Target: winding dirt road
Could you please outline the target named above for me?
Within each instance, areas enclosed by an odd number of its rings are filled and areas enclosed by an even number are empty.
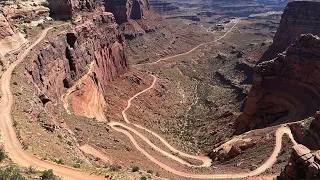
[[[25,59],[30,50],[45,38],[49,30],[54,27],[51,27],[44,30],[40,35],[36,42],[31,45],[28,49],[19,56],[18,60],[11,65],[3,75],[1,79],[1,90],[3,94],[0,112],[1,115],[0,120],[0,128],[5,140],[5,148],[10,158],[15,162],[23,166],[33,166],[40,170],[53,169],[54,173],[67,179],[84,180],[93,180],[106,179],[101,176],[91,175],[90,173],[69,167],[58,165],[54,163],[43,161],[23,150],[14,130],[12,123],[11,110],[13,103],[13,96],[10,88],[10,84],[12,73],[15,67]],[[154,149],[166,156],[182,164],[189,166],[196,167],[176,156],[163,150],[155,145],[147,138],[142,134],[130,127],[119,122],[110,122],[109,124],[113,129],[126,135],[137,149],[151,161],[166,170],[176,175],[187,178],[206,179],[244,178],[261,174],[273,165],[276,161],[282,146],[282,138],[286,133],[294,144],[296,144],[289,128],[285,127],[280,127],[276,132],[276,142],[274,150],[272,154],[267,161],[258,168],[256,170],[244,173],[230,174],[193,174],[179,171],[161,162],[156,159],[142,148],[139,145],[130,132],[134,133]],[[172,151],[182,156],[199,160],[203,162],[203,164],[197,167],[207,167],[211,165],[211,161],[208,157],[190,155],[182,152],[174,148],[166,141],[157,134],[137,124],[132,124],[136,127],[148,132],[156,137],[166,146]],[[122,112],[123,117],[127,124],[131,124],[125,112],[131,107],[131,101],[154,87],[158,78],[152,75],[154,79],[150,87],[138,93],[128,100],[128,105]],[[149,64],[155,64],[168,59],[188,54],[205,45],[212,43],[208,42],[199,45],[188,52],[165,58]],[[223,36],[212,42],[214,42],[220,40],[230,33],[235,26],[240,22],[236,21],[232,28]]]
[[[106,179],[102,176],[99,176],[73,168],[52,163],[47,161],[43,161],[25,151],[17,137],[16,133],[13,126],[12,121],[11,111],[13,103],[13,95],[10,88],[10,84],[13,71],[17,65],[21,63],[32,49],[45,38],[49,30],[55,27],[49,27],[42,31],[37,40],[22,53],[18,58],[7,70],[3,75],[1,79],[1,85],[2,99],[0,113],[0,127],[1,133],[5,140],[5,149],[11,159],[16,163],[22,166],[27,167],[31,166],[37,168],[37,170],[41,170],[52,169],[56,175],[72,180],[72,179],[77,180],[102,179]],[[62,26],[67,24],[62,24]]]
[[[297,144],[292,135],[291,130],[287,127],[283,126],[277,129],[276,134],[276,142],[274,150],[272,154],[267,161],[263,163],[260,167],[253,171],[243,173],[227,174],[193,174],[179,171],[161,162],[156,159],[142,148],[137,142],[129,131],[140,137],[140,138],[155,150],[167,157],[172,159],[182,164],[186,165],[190,167],[207,167],[211,166],[211,161],[208,157],[191,155],[180,151],[171,146],[171,145],[157,134],[146,128],[142,126],[137,124],[133,124],[134,126],[147,132],[151,134],[157,138],[167,147],[173,152],[181,156],[202,161],[204,163],[199,166],[193,165],[183,160],[177,156],[163,150],[152,143],[149,139],[139,132],[132,128],[119,122],[110,122],[109,124],[113,129],[126,135],[130,140],[136,148],[139,151],[151,161],[159,166],[164,169],[174,174],[182,177],[200,179],[227,179],[245,178],[258,175],[264,172],[273,165],[276,161],[282,147],[282,137],[286,134],[288,135],[294,145]],[[134,99],[153,88],[155,86],[157,79],[154,75],[150,75],[153,77],[153,82],[149,87],[142,91],[136,94],[128,100],[126,108],[122,111],[122,115],[126,123],[129,125],[131,124],[127,116],[126,112],[131,106]],[[188,52],[176,55],[161,59],[152,63],[146,63],[149,64],[156,64],[162,61],[181,56],[188,54],[194,51],[200,47],[220,40],[230,33],[234,28],[241,20],[237,20],[230,30],[226,32],[223,36],[214,41],[206,43],[201,44],[189,51]]]
[[[182,164],[192,167],[209,167],[211,164],[211,159],[201,156],[196,156],[187,154],[175,149],[167,142],[157,134],[137,124],[132,124],[135,126],[150,133],[156,137],[166,146],[172,151],[182,156],[190,158],[199,160],[203,162],[201,166],[192,165],[176,156],[163,150],[155,145],[145,136],[134,129],[130,127],[119,122],[110,122],[109,124],[113,129],[126,135],[137,149],[139,151],[149,159],[149,160],[158,165],[162,168],[176,175],[188,178],[205,179],[223,179],[230,178],[234,179],[239,178],[244,178],[258,175],[264,172],[269,168],[276,162],[278,154],[279,154],[282,146],[282,137],[287,134],[295,146],[297,144],[293,137],[290,129],[284,126],[277,129],[276,134],[276,141],[275,148],[272,154],[265,163],[255,170],[250,172],[233,174],[193,174],[175,170],[175,169],[161,162],[156,159],[142,148],[139,145],[132,135],[128,132],[130,131],[138,136],[155,150],[167,157],[172,159]],[[131,124],[129,120],[126,115],[126,111],[130,108],[132,100],[142,94],[153,88],[155,84],[157,79],[155,76],[151,75],[154,79],[150,87],[138,93],[128,100],[128,105],[122,113],[125,120],[128,124]]]

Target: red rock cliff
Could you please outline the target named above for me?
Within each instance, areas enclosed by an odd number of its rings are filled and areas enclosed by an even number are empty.
[[[113,80],[128,69],[127,61],[124,53],[122,36],[118,33],[118,27],[114,20],[114,16],[111,13],[100,12],[96,13],[90,13],[84,22],[80,22],[79,25],[72,25],[71,29],[66,31],[55,37],[50,38],[48,43],[43,47],[39,54],[32,55],[32,66],[28,68],[28,72],[32,77],[35,83],[46,96],[53,102],[57,102],[65,91],[66,88],[69,88],[81,78],[89,72],[91,67],[90,76],[102,94],[107,91],[106,86],[107,83]]]
[[[273,40],[273,44],[271,46],[264,54],[259,61],[269,60],[275,58],[277,54],[282,52],[297,38],[302,34],[306,34],[310,33],[316,35],[320,35],[320,2],[300,1],[289,2],[285,9],[281,19],[280,25]]]
[[[295,121],[302,120],[314,115],[318,109],[320,104],[320,41],[319,37],[308,34],[310,35],[303,35],[290,46],[284,54],[279,54],[278,57],[273,60],[263,62],[257,65],[253,85],[248,95],[244,111],[238,118],[236,121],[237,134],[246,130]]]
[[[149,1],[147,0],[104,0],[105,3],[105,7],[106,11],[111,12],[115,15],[116,21],[120,24],[126,22],[131,19],[134,20],[138,20],[142,19],[145,15],[145,12],[149,10],[150,8]]]
[[[59,19],[71,19],[73,14],[76,12],[83,11],[95,11],[100,8],[101,8],[102,5],[100,1],[98,0],[48,0],[50,11],[51,16],[52,16]]]

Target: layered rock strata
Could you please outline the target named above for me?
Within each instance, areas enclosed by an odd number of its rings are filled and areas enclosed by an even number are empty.
[[[68,19],[72,19],[73,14],[77,12],[82,12],[86,11],[91,12],[100,9],[103,11],[101,1],[97,0],[48,0],[50,11],[51,16],[55,18],[64,20]]]
[[[313,153],[306,147],[300,144],[293,146],[292,151],[292,153],[289,162],[278,178],[280,180],[294,180],[309,179],[313,179],[315,180],[320,178],[320,151],[317,151]]]
[[[275,58],[277,54],[282,52],[297,38],[302,34],[306,34],[310,33],[316,35],[320,35],[320,2],[304,1],[294,1],[289,3],[285,9],[281,19],[280,25],[273,40],[273,44],[271,46],[264,54],[259,61],[269,60]]]
[[[175,6],[171,3],[164,0],[150,0],[150,5],[151,9],[157,12],[165,12],[170,11],[177,10],[180,8],[176,6]]]
[[[272,60],[263,62],[257,65],[252,87],[248,95],[243,113],[237,118],[235,123],[236,133],[238,133],[255,128],[260,128],[273,125],[306,119],[307,118],[313,116],[318,109],[320,104],[320,81],[318,77],[320,76],[320,38],[316,36],[310,35],[303,35],[290,46],[284,54],[279,54],[278,57]]]
[[[126,22],[131,19],[134,20],[138,20],[142,19],[145,15],[145,12],[150,10],[150,5],[148,0],[105,0],[104,2],[105,6],[105,10],[114,14],[116,21],[120,24]]]
[[[85,76],[89,76],[91,81],[87,80],[84,82],[91,82],[82,84],[97,88],[103,97],[108,90],[105,86],[116,78],[121,74],[127,71],[128,65],[124,52],[123,45],[123,38],[119,33],[117,23],[116,25],[114,17],[111,13],[101,12],[87,14],[83,21],[55,37],[50,38],[48,42],[43,46],[39,53],[34,54],[31,58],[33,64],[26,69],[37,86],[47,97],[51,102],[56,103],[64,93],[68,89],[74,86],[78,80]],[[92,94],[91,92],[79,94],[80,95]],[[96,90],[89,88],[96,94]],[[76,89],[81,90],[82,85]],[[89,90],[84,86],[86,90]]]

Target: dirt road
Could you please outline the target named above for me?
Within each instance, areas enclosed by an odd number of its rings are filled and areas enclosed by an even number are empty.
[[[43,161],[25,151],[17,137],[16,133],[13,127],[12,120],[11,111],[13,103],[13,96],[10,87],[10,85],[13,69],[20,63],[24,60],[32,48],[33,48],[46,37],[48,31],[54,27],[44,29],[36,41],[29,47],[19,56],[17,61],[12,64],[3,75],[1,79],[1,87],[2,97],[0,113],[0,125],[1,133],[5,140],[5,149],[11,159],[16,163],[20,165],[25,167],[32,166],[37,168],[37,170],[41,170],[52,169],[56,175],[61,176],[68,179],[80,180],[99,179],[106,179],[102,176],[93,175],[88,172],[81,171],[73,168],[59,165],[47,161]]]
[[[110,122],[109,124],[113,129],[126,135],[130,140],[137,150],[139,151],[151,161],[159,166],[164,169],[176,175],[187,178],[204,179],[230,179],[245,178],[258,175],[264,172],[269,168],[276,162],[278,154],[279,154],[282,146],[282,138],[286,133],[294,144],[297,144],[293,137],[290,129],[284,126],[277,129],[276,134],[276,142],[274,150],[272,154],[267,161],[263,163],[260,167],[253,171],[243,173],[229,174],[195,174],[179,171],[161,162],[156,159],[142,148],[139,145],[130,132],[131,132],[138,136],[145,142],[155,150],[167,157],[172,159],[184,165],[196,167],[195,165],[192,165],[176,156],[170,153],[165,151],[158,147],[154,144],[146,137],[142,134],[134,129],[122,123],[118,122]],[[207,167],[211,165],[211,159],[203,156],[196,156],[185,153],[178,150],[173,147],[166,141],[157,134],[146,128],[140,125],[134,124],[132,125],[147,132],[153,135],[157,138],[167,147],[172,151],[178,155],[202,161],[204,163],[199,167]],[[131,107],[132,101],[134,99],[151,89],[155,86],[157,79],[154,75],[150,75],[153,77],[153,82],[149,87],[142,91],[136,94],[128,100],[126,108],[122,112],[123,117],[126,123],[129,125],[131,124],[125,112]],[[212,41],[208,43],[200,44],[200,45],[185,53],[180,54],[165,58],[149,64],[155,64],[165,60],[188,54],[200,47],[207,44],[212,43]],[[240,20],[238,20],[226,34],[213,42],[214,42],[220,40],[233,30],[234,27],[238,24]]]
[[[175,55],[160,59],[154,62],[142,64],[139,65],[153,65],[159,63],[159,62],[174,58],[182,56],[187,55],[193,52],[199,48],[206,45],[211,44],[215,42],[219,41],[227,36],[238,24],[238,23],[242,20],[239,19],[235,20],[235,24],[222,36],[217,39],[216,39],[212,41],[200,44],[187,52]]]
[[[43,161],[23,150],[12,125],[11,109],[13,104],[13,96],[10,87],[12,72],[17,65],[25,59],[30,50],[45,38],[48,32],[52,27],[44,30],[40,35],[36,42],[31,45],[25,52],[20,55],[17,61],[13,63],[3,75],[1,81],[2,100],[0,112],[1,115],[0,120],[0,128],[5,140],[5,148],[10,158],[15,162],[23,166],[33,166],[40,170],[53,169],[54,173],[67,179],[86,180],[91,180],[105,179],[104,177],[95,175],[72,168],[59,165],[47,161]],[[150,146],[166,156],[188,166],[195,166],[188,163],[176,156],[161,149],[156,146],[147,138],[145,136],[134,129],[128,126],[118,122],[111,122],[109,124],[113,129],[126,135],[137,149],[151,161],[160,167],[176,175],[187,178],[206,179],[246,178],[246,177],[258,175],[270,168],[275,162],[282,146],[282,137],[286,134],[288,135],[294,144],[296,144],[292,136],[290,129],[286,127],[279,128],[276,133],[276,142],[274,151],[267,161],[258,168],[256,170],[244,173],[230,174],[193,174],[179,171],[159,161],[149,154],[142,148],[139,145],[129,131],[137,135]],[[156,137],[166,146],[172,151],[186,157],[196,159],[203,161],[202,167],[211,165],[211,161],[207,157],[190,155],[179,151],[174,148],[167,142],[157,134],[139,125],[133,124],[137,127],[148,132]],[[131,101],[154,87],[156,83],[157,79],[154,75],[154,79],[152,85],[146,89],[138,93],[128,100],[128,106],[121,112],[128,125],[131,123],[127,117],[126,112],[131,106]],[[172,58],[184,55],[192,52],[198,48],[211,42],[205,43],[198,46],[186,53],[184,53],[156,61],[153,64]],[[225,35],[216,40],[217,41],[226,36],[239,22],[239,20]]]
[[[286,133],[294,144],[297,144],[293,137],[290,129],[284,126],[277,129],[276,134],[276,142],[274,150],[272,154],[265,163],[264,163],[258,168],[256,170],[244,173],[230,174],[194,174],[178,171],[171,167],[161,162],[156,159],[142,148],[139,145],[129,131],[130,131],[138,136],[155,150],[167,157],[172,159],[182,164],[193,167],[207,167],[211,165],[211,161],[207,157],[190,155],[175,149],[167,142],[157,134],[137,124],[132,124],[135,126],[150,133],[156,137],[166,146],[172,151],[176,153],[181,156],[199,160],[203,162],[203,164],[199,166],[189,164],[189,163],[170,153],[163,150],[152,143],[149,139],[139,132],[132,128],[128,126],[130,123],[131,124],[125,113],[131,106],[131,101],[154,87],[157,79],[155,76],[151,75],[154,79],[152,84],[144,90],[138,93],[128,100],[128,105],[123,112],[123,116],[128,125],[119,122],[110,122],[109,124],[113,129],[126,135],[137,149],[139,151],[148,158],[148,159],[162,168],[176,175],[188,178],[203,179],[228,179],[245,178],[258,175],[264,172],[269,168],[276,162],[278,154],[279,154],[282,146],[282,138]]]

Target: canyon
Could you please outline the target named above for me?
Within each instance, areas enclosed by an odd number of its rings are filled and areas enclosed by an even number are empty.
[[[23,177],[27,179],[41,179],[40,172],[51,168],[56,175],[69,179],[256,179],[317,179],[319,175],[319,104],[318,60],[320,55],[320,41],[317,26],[318,22],[319,2],[301,1],[269,1],[259,0],[237,1],[186,0],[180,1],[168,0],[37,0],[20,2],[11,0],[0,3],[1,91],[1,134],[4,140],[1,145],[10,159],[0,162],[0,170],[15,162]],[[37,167],[38,172],[34,175],[28,174],[27,168]]]

